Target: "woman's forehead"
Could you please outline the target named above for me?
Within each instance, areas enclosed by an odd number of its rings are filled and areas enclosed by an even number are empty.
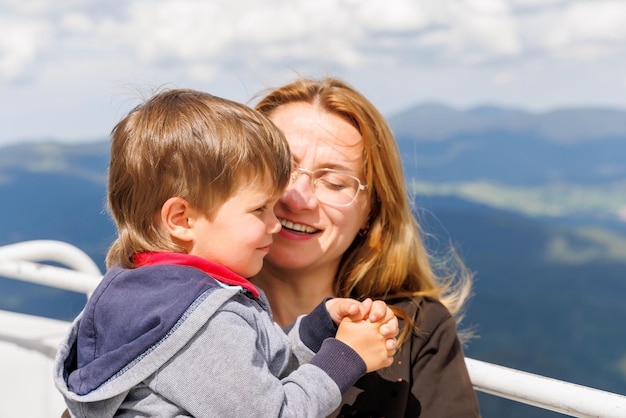
[[[361,161],[363,150],[363,140],[358,130],[341,116],[328,112],[312,104],[306,103],[290,103],[275,110],[271,117],[274,122],[284,132],[295,158],[301,158],[314,155],[317,159],[356,161]]]
[[[337,141],[316,141],[312,143],[305,140],[297,140],[289,144],[292,148],[292,154],[296,162],[307,161],[321,167],[334,168],[340,168],[344,167],[353,169],[362,167],[363,157],[363,144],[359,143],[352,145],[347,145]]]

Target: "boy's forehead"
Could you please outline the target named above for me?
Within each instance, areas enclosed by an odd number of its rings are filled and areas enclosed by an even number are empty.
[[[249,170],[251,171],[239,179],[237,188],[246,191],[263,191],[270,195],[275,193],[277,187],[274,183],[271,169],[268,168],[260,172],[256,170]],[[289,169],[291,169],[290,165]]]

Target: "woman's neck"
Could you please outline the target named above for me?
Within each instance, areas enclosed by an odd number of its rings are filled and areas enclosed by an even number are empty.
[[[333,296],[334,269],[330,271],[304,271],[280,270],[266,264],[261,272],[250,280],[264,291],[270,303],[274,321],[283,326],[293,323],[298,316],[311,312],[325,297]]]

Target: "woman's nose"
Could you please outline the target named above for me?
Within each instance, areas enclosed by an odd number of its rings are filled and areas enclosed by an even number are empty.
[[[293,209],[310,209],[317,206],[317,202],[310,175],[306,173],[300,172],[294,180],[289,185],[281,197],[280,201]]]

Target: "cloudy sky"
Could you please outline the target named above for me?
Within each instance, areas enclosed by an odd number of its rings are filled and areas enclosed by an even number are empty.
[[[435,101],[461,108],[484,104],[497,104],[539,111],[566,106],[606,106],[626,109],[626,0],[105,0],[0,0],[0,144],[43,139],[78,141],[105,139],[113,126],[141,98],[160,86],[196,88],[246,103],[260,90],[292,81],[296,75],[341,77],[362,91],[388,116],[413,104]]]

